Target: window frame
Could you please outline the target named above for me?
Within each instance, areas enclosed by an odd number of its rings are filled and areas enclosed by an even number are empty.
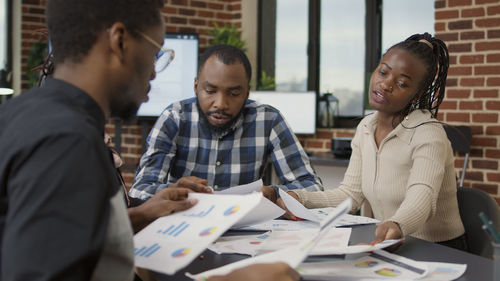
[[[5,6],[6,15],[5,20],[5,31],[6,29],[5,38],[5,42],[3,43],[5,48],[5,53],[6,57],[5,64],[6,65],[0,66],[0,70],[5,69],[8,73],[12,73],[12,64],[13,60],[12,55],[13,57],[12,48],[12,20],[13,22],[12,13],[12,9],[13,1],[15,0],[4,0]],[[11,85],[12,87],[12,81],[8,81]]]
[[[257,81],[260,81],[263,69],[268,75],[275,76],[276,18],[276,0],[259,0],[258,7],[258,38],[257,73]],[[366,11],[365,30],[365,82],[363,88],[363,108],[366,109],[367,104],[367,94],[370,75],[377,65],[380,59],[382,38],[382,0],[365,0]],[[309,0],[309,25],[308,44],[307,51],[308,55],[307,84],[307,91],[316,91],[316,100],[319,101],[320,94],[320,56],[321,6],[321,0]],[[335,128],[353,128],[358,124],[362,116],[340,116],[336,117]],[[319,113],[319,103],[318,101],[316,107],[316,112]],[[319,124],[319,114],[318,114],[316,124]]]

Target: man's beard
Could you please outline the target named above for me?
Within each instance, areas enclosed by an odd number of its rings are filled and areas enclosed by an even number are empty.
[[[117,99],[113,97],[110,101],[110,115],[113,117],[118,117],[126,123],[128,123],[135,120],[136,116],[139,106],[136,102],[134,102],[132,98],[128,98],[127,96],[123,96]]]
[[[235,124],[242,113],[244,108],[244,103],[237,115],[233,117],[231,114],[227,114],[226,112],[218,110],[214,111],[209,111],[205,114],[202,110],[199,104],[198,99],[196,99],[196,104],[199,114],[200,118],[200,122],[202,122],[207,125],[212,132],[218,134],[224,133],[225,132],[229,129]],[[213,114],[215,113],[220,114],[232,118],[232,119],[225,124],[221,126],[215,126],[208,121],[207,115]]]

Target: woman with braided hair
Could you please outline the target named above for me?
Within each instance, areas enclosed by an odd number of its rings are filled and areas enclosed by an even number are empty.
[[[453,152],[441,123],[435,119],[444,95],[449,59],[447,47],[442,41],[427,33],[412,35],[407,39],[391,47],[384,55],[371,77],[369,91],[369,104],[376,112],[365,117],[358,126],[352,142],[352,154],[347,171],[339,188],[316,192],[310,192],[299,190],[288,192],[308,208],[334,207],[350,196],[353,200],[353,211],[358,210],[365,201],[370,203],[375,218],[383,222],[377,226],[375,242],[403,237],[409,235],[432,242],[436,242],[466,251],[464,229],[459,213],[456,194],[456,183]]]

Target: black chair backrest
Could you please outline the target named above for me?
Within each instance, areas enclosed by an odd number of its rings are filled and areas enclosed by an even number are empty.
[[[470,149],[472,141],[472,135],[471,128],[467,126],[461,126],[443,125],[443,127],[451,144],[453,150],[460,152],[465,154],[464,161],[462,169],[458,186],[462,187],[464,182],[466,170],[468,163]]]
[[[467,126],[461,126],[443,125],[448,138],[450,140],[453,150],[463,153],[469,153],[472,140],[472,135],[471,128]]]
[[[492,248],[491,241],[486,233],[482,228],[482,222],[478,215],[482,211],[491,220],[496,230],[499,230],[500,226],[499,217],[499,209],[495,200],[488,194],[480,189],[459,187],[457,190],[457,196],[460,215],[465,228],[469,250],[472,254],[480,255],[487,258],[492,258]]]

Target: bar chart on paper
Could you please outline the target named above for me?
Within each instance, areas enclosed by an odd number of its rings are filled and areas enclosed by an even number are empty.
[[[154,243],[154,244],[148,247],[146,246],[144,246],[140,248],[135,248],[134,250],[134,254],[135,256],[139,256],[147,258],[154,254],[157,251],[161,248],[158,244],[159,243]]]
[[[171,225],[168,227],[163,229],[159,229],[155,232],[158,234],[163,235],[176,237],[186,230],[190,225],[189,223],[186,223],[186,221],[182,221],[180,224],[176,225]]]
[[[204,217],[211,213],[211,212],[215,207],[215,205],[211,205],[208,209],[200,212],[196,213],[185,214],[184,216],[191,217]]]

